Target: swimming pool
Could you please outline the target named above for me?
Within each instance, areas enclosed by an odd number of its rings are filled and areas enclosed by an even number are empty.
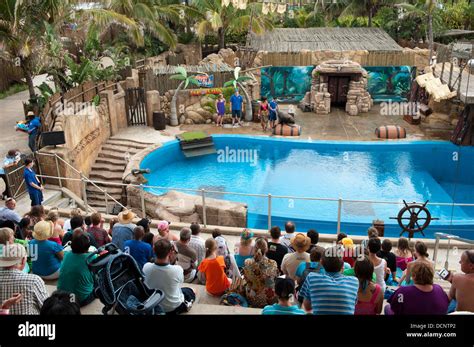
[[[299,230],[314,228],[321,232],[336,233],[338,201],[316,201],[292,197],[304,197],[399,202],[404,199],[408,202],[422,202],[443,203],[448,205],[427,205],[433,217],[438,217],[424,233],[431,238],[436,231],[448,232],[465,237],[474,238],[474,207],[452,205],[452,203],[474,203],[474,147],[457,147],[450,142],[438,141],[348,142],[332,141],[306,141],[275,138],[232,135],[214,135],[214,140],[218,153],[189,159],[182,154],[177,141],[170,141],[144,158],[140,168],[149,168],[152,172],[146,176],[149,185],[170,188],[205,189],[209,191],[271,195],[272,224],[283,226],[285,220],[291,219],[295,221]],[[364,202],[343,201],[341,211],[341,231],[353,234],[363,234],[375,218],[385,220],[385,235],[397,237],[401,231],[396,221],[388,218],[397,216],[402,205]],[[248,227],[267,229],[268,198],[230,194],[209,193],[207,196],[248,203]],[[163,194],[165,190],[146,188],[153,194]]]

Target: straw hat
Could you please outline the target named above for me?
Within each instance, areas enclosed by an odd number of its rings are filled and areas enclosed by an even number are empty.
[[[7,245],[0,245],[0,267],[8,267],[16,265],[20,263],[26,256],[27,258],[27,253],[25,247],[19,244],[9,244]]]
[[[41,221],[37,223],[36,223],[34,227],[33,236],[35,240],[42,241],[49,239],[53,234],[53,223],[49,221]]]
[[[307,236],[303,234],[300,233],[293,237],[291,241],[291,245],[295,250],[300,251],[304,251],[308,250],[311,244],[311,239]]]
[[[132,222],[132,220],[137,216],[131,210],[127,210],[127,209],[119,213],[118,218],[119,222],[122,224],[128,224]]]

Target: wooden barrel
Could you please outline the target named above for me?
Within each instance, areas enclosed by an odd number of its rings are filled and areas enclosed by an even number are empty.
[[[402,127],[393,125],[385,125],[387,126],[382,126],[378,127],[375,131],[376,136],[379,138],[389,139],[393,139],[406,138],[406,129]]]
[[[301,134],[301,126],[297,125],[277,124],[273,129],[273,133],[274,135],[287,136],[300,136]]]

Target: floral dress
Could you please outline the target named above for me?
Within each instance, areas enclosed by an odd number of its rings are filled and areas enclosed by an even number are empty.
[[[278,301],[274,290],[275,286],[275,279],[279,276],[279,272],[276,261],[264,257],[258,262],[253,258],[245,260],[245,266],[243,270],[246,283],[245,288],[246,297],[251,307],[262,308],[267,305],[272,305]]]

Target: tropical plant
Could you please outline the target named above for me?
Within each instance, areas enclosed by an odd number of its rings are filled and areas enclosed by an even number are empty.
[[[368,16],[367,26],[372,27],[373,22],[373,18],[381,7],[386,6],[392,5],[397,1],[391,0],[348,0],[350,1],[345,1],[346,5],[344,10],[342,11],[341,16],[351,15],[356,16]]]
[[[193,0],[193,6],[202,14],[202,18],[196,23],[196,29],[198,36],[201,40],[209,33],[217,33],[219,49],[225,48],[225,36],[230,32],[238,33],[245,32],[252,32],[258,34],[262,33],[266,30],[272,29],[273,25],[270,16],[263,15],[261,11],[261,4],[256,2],[249,2],[245,9],[236,7],[232,4],[237,1],[233,1],[226,6],[225,0]]]
[[[177,74],[171,76],[170,79],[175,80],[180,80],[181,82],[175,91],[171,101],[170,110],[170,125],[175,126],[179,125],[177,113],[177,100],[180,89],[186,89],[189,84],[195,85],[199,85],[197,78],[196,80],[196,75],[189,76],[185,68],[178,66],[176,69]],[[197,73],[197,75],[207,75],[204,73]]]
[[[252,118],[251,99],[248,93],[242,83],[249,80],[253,80],[253,78],[248,76],[240,76],[241,67],[236,67],[234,70],[234,79],[231,80],[224,83],[224,87],[226,87],[233,86],[236,90],[237,86],[243,93],[246,101],[246,105],[245,118],[247,120]]]

